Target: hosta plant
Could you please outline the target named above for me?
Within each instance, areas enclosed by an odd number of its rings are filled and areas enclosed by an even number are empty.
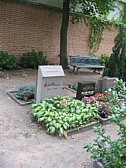
[[[96,120],[97,113],[97,109],[89,104],[86,104],[80,101],[67,96],[54,96],[56,97],[43,99],[40,103],[32,105],[33,109],[32,111],[32,115],[36,118],[39,123],[43,123],[45,126],[47,130],[47,133],[52,134],[56,133],[60,136],[67,136],[67,130],[71,130],[70,129],[79,127],[83,125],[91,122],[95,120]]]

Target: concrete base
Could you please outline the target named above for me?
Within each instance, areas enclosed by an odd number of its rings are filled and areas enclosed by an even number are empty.
[[[104,124],[102,125],[109,124],[111,119],[113,119],[111,117],[107,118],[103,118],[99,116],[99,123]]]
[[[19,99],[16,98],[16,93],[19,91],[10,91],[6,93],[17,103],[22,106],[31,104],[35,102],[34,99],[27,100],[27,101]]]
[[[69,136],[83,132],[87,131],[93,128],[93,127],[98,125],[99,123],[96,121],[93,122],[88,124],[86,124],[80,127],[73,129],[67,131],[67,136]]]

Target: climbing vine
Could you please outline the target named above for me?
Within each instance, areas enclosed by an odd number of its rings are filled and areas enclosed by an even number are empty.
[[[107,20],[104,20],[99,17],[100,18],[93,16],[95,17],[90,17],[89,19],[91,26],[91,30],[89,38],[89,46],[91,49],[93,53],[97,51],[99,49],[101,41],[102,41],[103,37],[103,33],[105,28],[109,27],[109,26],[113,24]]]
[[[104,30],[107,28],[109,28],[113,26],[124,26],[124,24],[122,22],[114,20],[107,20],[107,19],[94,16],[95,17],[90,17],[89,19],[91,26],[91,31],[89,39],[89,47],[91,48],[92,52],[93,53],[94,53],[99,49],[101,41],[102,41],[103,37]]]
[[[77,12],[74,7],[73,10],[74,15],[72,15],[72,22],[75,23],[79,23],[81,20],[81,23],[84,19],[84,21],[88,27],[90,22],[91,30],[89,37],[89,46],[91,50],[91,53],[95,53],[99,48],[102,40],[103,38],[103,34],[105,29],[107,28],[111,28],[113,26],[124,26],[124,24],[122,22],[122,14],[120,17],[118,20],[108,20],[107,17],[110,11],[110,10],[102,12],[100,10],[98,13],[94,11],[94,13],[92,13],[92,10],[88,10],[90,9],[86,6],[87,7],[86,9],[84,5],[83,7],[85,8],[80,12],[81,11]],[[88,2],[86,1],[84,1],[84,4]],[[122,13],[122,11],[120,12]]]

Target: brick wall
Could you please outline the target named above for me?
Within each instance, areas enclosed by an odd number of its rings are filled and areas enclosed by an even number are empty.
[[[53,10],[49,8],[46,8],[42,6],[37,6],[29,4],[21,3],[14,1],[7,1],[3,0],[5,1],[0,1],[0,21],[1,19],[0,28],[0,50],[7,51],[12,54],[14,54],[18,57],[23,53],[34,49],[37,51],[43,51],[44,55],[46,55],[50,63],[59,63],[59,57],[58,57],[60,49],[59,50],[60,40],[60,31],[62,14]],[[90,55],[90,50],[88,46],[88,42],[90,30],[84,23],[74,24],[70,23],[68,33],[68,55]],[[104,36],[104,40],[103,38],[99,51],[95,54],[110,54],[112,50],[114,39],[117,33],[117,29],[113,28],[113,29],[105,31]]]

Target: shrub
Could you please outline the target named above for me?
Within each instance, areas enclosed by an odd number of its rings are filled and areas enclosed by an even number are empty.
[[[0,51],[0,69],[6,69],[13,70],[17,68],[16,59],[17,58],[13,55],[9,55],[7,52],[3,51]]]
[[[27,101],[29,99],[33,99],[35,94],[35,87],[33,86],[24,86],[19,88],[17,93],[16,96],[17,99],[26,100]]]
[[[115,87],[108,89],[107,91],[111,96],[112,100],[110,102],[112,113],[111,118],[112,116],[112,120],[110,121],[119,126],[118,135],[119,138],[115,140],[112,140],[111,136],[107,135],[106,134],[106,130],[101,126],[95,127],[95,132],[99,133],[98,134],[98,138],[97,136],[93,143],[86,143],[84,146],[85,150],[92,153],[92,156],[91,156],[94,160],[95,161],[100,161],[103,165],[104,168],[125,168],[126,166],[126,126],[124,120],[125,122],[126,116],[126,107],[120,94],[121,93],[122,95],[123,91],[125,96],[125,90],[124,86],[125,84],[122,80],[118,80],[118,85]],[[116,103],[116,106],[113,106],[113,101],[115,105]]]
[[[21,57],[20,58],[19,63],[21,67],[28,68],[36,68],[40,65],[47,65],[48,63],[47,59],[45,58],[47,57],[42,54],[44,53],[40,51],[36,52],[33,50],[31,52],[23,53]]]

